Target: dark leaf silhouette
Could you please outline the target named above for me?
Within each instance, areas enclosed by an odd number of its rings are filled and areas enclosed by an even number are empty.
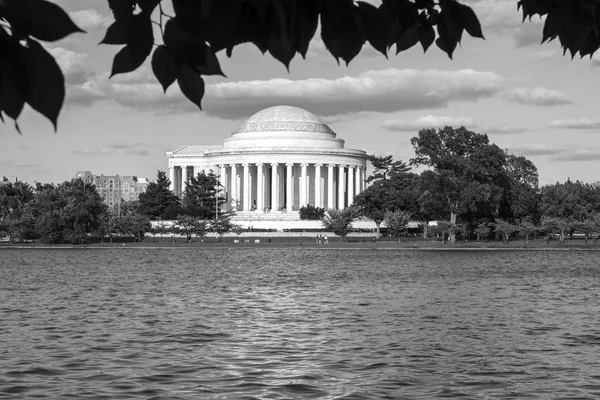
[[[168,50],[166,46],[162,45],[154,51],[152,59],[152,68],[156,77],[162,86],[165,92],[172,83],[176,80],[179,73],[180,66],[177,61]]]
[[[183,65],[177,78],[178,85],[184,95],[201,109],[201,102],[204,95],[205,87],[204,81],[201,76],[187,65]]]

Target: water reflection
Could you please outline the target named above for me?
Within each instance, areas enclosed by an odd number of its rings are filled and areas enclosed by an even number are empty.
[[[101,398],[180,398],[184,399],[281,398],[369,399],[392,398],[589,398],[600,395],[599,362],[600,329],[597,323],[600,307],[600,252],[429,252],[313,249],[159,250],[44,250],[16,251],[3,249],[0,258],[0,397]]]

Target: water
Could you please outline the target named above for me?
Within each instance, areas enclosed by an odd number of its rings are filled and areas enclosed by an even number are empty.
[[[0,250],[0,255],[0,398],[64,398],[257,399],[413,399],[438,398],[485,399],[534,398],[600,398],[600,251],[399,251],[312,249],[189,249]]]

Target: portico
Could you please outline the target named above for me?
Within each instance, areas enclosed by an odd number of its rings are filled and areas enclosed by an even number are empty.
[[[364,190],[366,175],[366,153],[361,150],[344,149],[344,140],[336,138],[336,134],[312,114],[300,108],[285,106],[277,106],[260,111],[242,124],[222,146],[182,146],[167,154],[171,188],[178,196],[183,193],[190,177],[202,171],[212,170],[219,178],[226,201],[224,208],[228,211],[263,213],[287,213],[296,212],[303,206],[309,205],[329,209],[336,208],[341,209],[351,205],[355,196]]]

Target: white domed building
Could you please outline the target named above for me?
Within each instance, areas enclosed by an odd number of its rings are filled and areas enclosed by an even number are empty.
[[[299,219],[298,210],[303,206],[309,205],[330,209],[342,209],[352,204],[354,196],[365,189],[367,155],[365,151],[344,148],[344,140],[337,138],[335,133],[312,113],[300,108],[289,106],[277,106],[265,109],[251,116],[221,145],[195,146],[181,146],[171,152],[166,153],[172,190],[179,195],[184,191],[189,178],[199,172],[212,170],[220,179],[227,202],[222,207],[228,211],[235,211],[239,219],[250,219],[254,216],[269,220],[290,220]]]

